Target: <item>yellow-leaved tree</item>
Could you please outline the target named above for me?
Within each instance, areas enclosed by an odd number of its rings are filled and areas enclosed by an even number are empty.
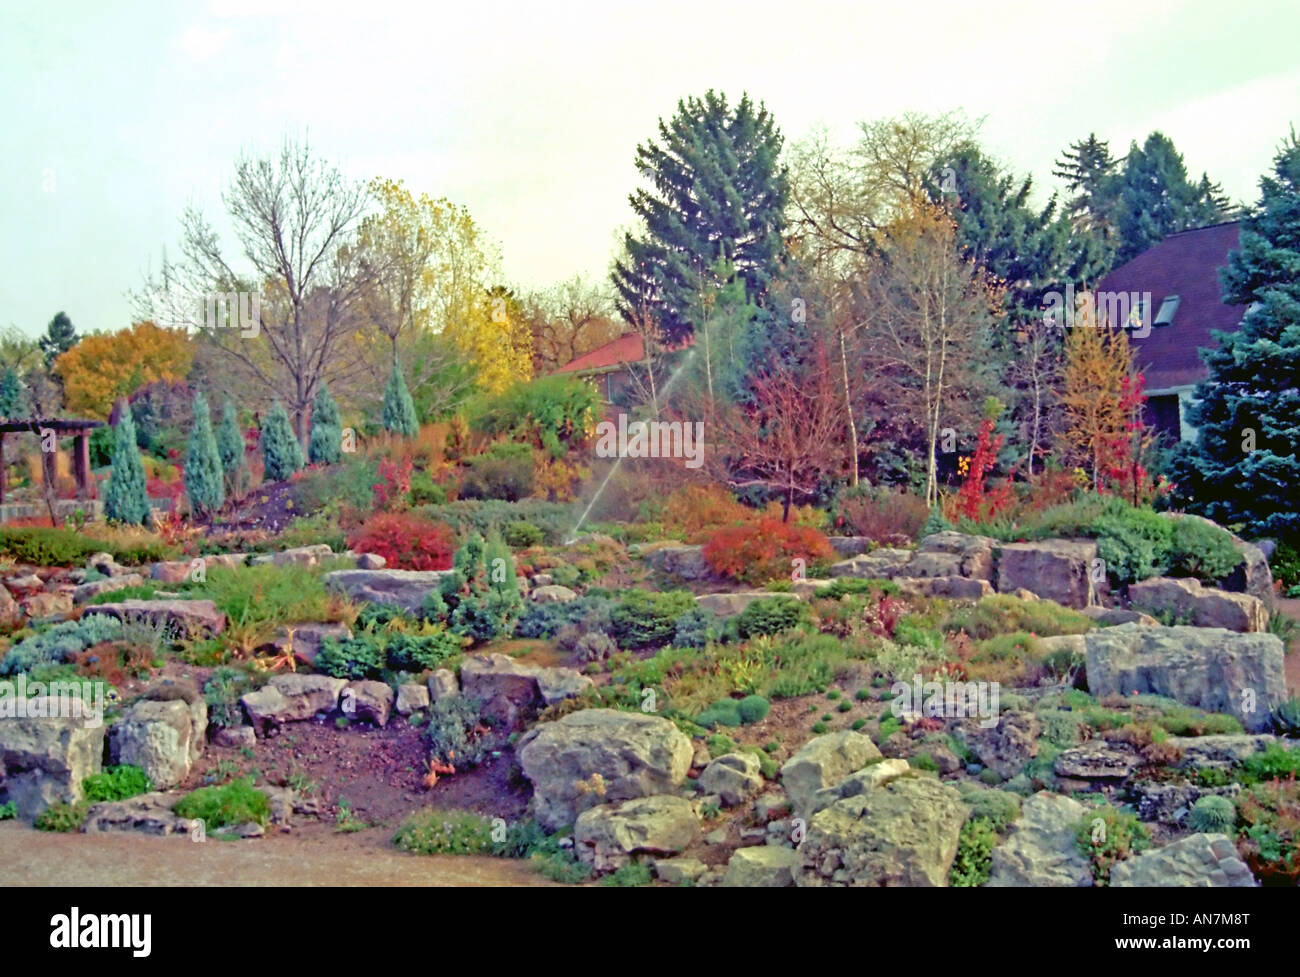
[[[1098,316],[1089,293],[1083,292],[1074,312],[1073,323],[1065,339],[1061,399],[1064,410],[1064,427],[1062,434],[1067,458],[1085,467],[1094,490],[1101,484],[1107,459],[1115,444],[1126,440],[1131,411],[1126,402],[1126,382],[1133,372],[1132,352],[1126,334]]]
[[[144,320],[117,332],[88,334],[54,361],[53,370],[64,386],[66,409],[72,413],[106,421],[116,400],[129,395],[142,386],[157,381],[172,383],[184,380],[190,369],[194,355],[194,344],[184,328],[164,328]]]

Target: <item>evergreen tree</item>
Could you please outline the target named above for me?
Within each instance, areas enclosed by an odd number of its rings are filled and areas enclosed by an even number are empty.
[[[39,343],[44,354],[46,367],[50,367],[58,356],[70,349],[77,343],[79,338],[72,322],[65,312],[59,311],[48,324],[46,334],[40,338]]]
[[[111,463],[112,471],[105,490],[104,503],[105,518],[110,522],[132,525],[148,524],[151,512],[146,493],[146,478],[136,438],[135,426],[130,408],[126,406],[114,428],[115,442]]]
[[[332,464],[341,460],[342,434],[341,423],[338,406],[330,394],[326,385],[323,381],[314,396],[308,457],[311,463]]]
[[[4,370],[3,377],[0,377],[0,418],[13,419],[24,417],[29,413],[26,396],[22,382],[15,368],[9,367]]]
[[[184,475],[187,494],[192,512],[196,517],[209,519],[224,505],[225,497],[223,468],[212,426],[207,400],[202,393],[196,393],[194,400],[194,418],[184,464]]]
[[[453,570],[441,582],[440,605],[449,612],[448,620],[452,632],[480,642],[511,634],[523,610],[523,603],[511,550],[496,536],[487,541],[475,532],[453,556]]]
[[[221,422],[216,431],[217,446],[225,481],[226,495],[231,498],[239,498],[251,487],[251,474],[246,460],[244,439],[238,423],[236,411],[233,403],[227,401],[224,406]]]
[[[1239,248],[1231,253],[1221,275],[1224,302],[1249,306],[1236,332],[1215,332],[1219,348],[1202,350],[1210,377],[1198,386],[1190,420],[1199,430],[1195,445],[1181,445],[1171,466],[1177,488],[1174,500],[1223,524],[1244,524],[1250,534],[1279,536],[1293,542],[1300,539],[1300,501],[1294,489],[1300,482],[1300,300],[1300,141],[1293,130],[1274,160],[1272,172],[1260,179],[1261,201],[1243,225]]]
[[[787,170],[778,162],[783,139],[767,109],[744,96],[732,110],[725,96],[710,91],[701,99],[692,97],[678,104],[677,114],[668,122],[659,120],[660,141],[638,146],[636,168],[655,190],[639,189],[629,200],[643,223],[642,233],[625,236],[626,254],[612,272],[620,311],[626,319],[647,315],[656,320],[665,342],[672,346],[686,339],[698,324],[698,269],[721,258],[731,263],[750,300],[761,307],[788,254],[782,233],[787,192]]]
[[[385,388],[381,418],[382,427],[406,437],[414,437],[418,432],[418,422],[413,401],[406,385],[401,369],[395,361],[388,383]]]
[[[261,434],[261,446],[264,462],[264,480],[269,482],[286,480],[305,465],[301,447],[293,431],[285,408],[277,400],[265,421]]]
[[[1099,140],[1093,132],[1086,140],[1076,141],[1063,151],[1053,170],[1053,175],[1063,180],[1070,196],[1065,205],[1065,212],[1076,232],[1094,238],[1107,251],[1113,251],[1118,240],[1115,224],[1119,187],[1117,180],[1118,161],[1111,154],[1108,142]]]

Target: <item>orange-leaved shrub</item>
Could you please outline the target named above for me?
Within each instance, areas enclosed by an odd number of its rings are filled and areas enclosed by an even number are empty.
[[[701,551],[705,561],[715,573],[748,584],[756,584],[779,578],[789,578],[795,566],[794,560],[801,559],[805,569],[815,561],[830,559],[836,554],[824,535],[814,528],[763,517],[756,523],[722,528],[711,535]]]
[[[446,570],[452,568],[455,538],[451,529],[444,524],[407,513],[380,512],[370,517],[347,537],[348,547],[359,553],[372,553],[384,557],[389,568],[413,570]]]
[[[673,491],[660,503],[657,520],[670,532],[680,533],[687,541],[698,542],[719,528],[755,522],[761,517],[761,513],[740,503],[721,486],[714,484],[689,484]]]

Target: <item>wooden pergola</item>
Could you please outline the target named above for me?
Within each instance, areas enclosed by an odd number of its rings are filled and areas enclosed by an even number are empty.
[[[92,429],[104,426],[104,422],[95,420],[76,420],[38,419],[34,418],[23,421],[0,421],[0,504],[4,504],[7,487],[7,476],[4,455],[4,435],[14,433],[31,433],[40,438],[47,432],[53,431],[56,436],[54,452],[43,452],[42,462],[44,476],[47,480],[53,478],[56,472],[57,437],[72,435],[76,438],[74,450],[74,472],[77,485],[77,498],[83,500],[89,498],[90,478],[89,443],[89,433]]]

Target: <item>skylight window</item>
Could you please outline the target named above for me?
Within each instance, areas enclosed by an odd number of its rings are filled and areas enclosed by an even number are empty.
[[[1164,298],[1154,321],[1154,325],[1158,326],[1171,325],[1180,302],[1179,295],[1171,295]]]

